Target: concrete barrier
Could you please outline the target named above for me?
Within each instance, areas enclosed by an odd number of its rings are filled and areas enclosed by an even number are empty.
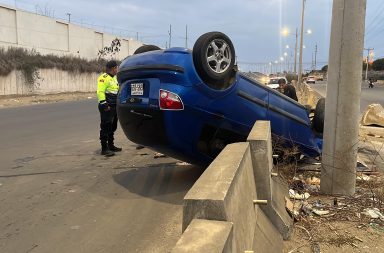
[[[299,87],[298,85],[295,85],[295,87],[297,91],[298,98],[300,103],[304,105],[309,105],[313,108],[315,108],[318,100],[323,97],[323,96],[316,91],[311,88],[308,84],[304,83]]]
[[[293,221],[285,209],[285,198],[288,193],[288,186],[276,176],[273,176],[272,144],[271,127],[269,121],[257,121],[251,131],[247,139],[250,144],[254,176],[257,194],[259,199],[266,199],[269,203],[260,207],[279,231],[285,240],[289,239],[292,232]]]
[[[234,252],[232,242],[232,238],[233,224],[229,222],[206,220],[198,219],[194,219],[187,228],[178,242],[172,251],[172,253],[197,253],[201,252],[218,253],[229,253]]]
[[[224,221],[229,221],[234,223],[233,235],[235,252],[241,252],[252,248],[256,221],[255,210],[253,200],[256,199],[256,190],[253,178],[252,164],[249,147],[249,143],[235,143],[227,146],[212,163],[194,185],[187,194],[184,199],[183,220],[183,231],[194,218]]]
[[[282,252],[282,237],[279,232],[268,219],[258,205],[254,205],[254,200],[257,200],[257,196],[252,164],[252,160],[249,143],[234,143],[227,146],[212,163],[194,185],[187,194],[184,199],[183,218],[183,231],[187,229],[193,219],[204,219],[220,221],[227,221],[233,223],[233,235],[232,252],[243,252],[247,250],[253,250],[256,252]]]

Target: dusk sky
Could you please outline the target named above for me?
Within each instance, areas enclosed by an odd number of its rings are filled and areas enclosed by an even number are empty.
[[[265,63],[276,61],[286,53],[292,60],[295,41],[295,36],[282,37],[281,30],[286,27],[293,34],[296,28],[300,26],[301,0],[240,0],[236,1],[224,0],[123,0],[107,1],[95,0],[91,1],[79,0],[54,1],[40,0],[0,0],[0,3],[26,10],[63,19],[68,19],[67,13],[71,13],[72,22],[89,26],[91,25],[98,30],[109,32],[134,38],[138,35],[138,39],[148,44],[155,44],[161,47],[165,47],[168,40],[169,25],[172,24],[172,46],[185,46],[185,26],[188,25],[188,47],[192,48],[199,35],[211,31],[220,31],[226,33],[232,40],[236,50],[237,58],[240,63]],[[317,60],[319,68],[327,62],[329,47],[332,6],[332,0],[307,0],[305,15],[305,30],[310,29],[313,33],[304,37],[304,62],[310,63],[314,52],[315,44],[318,46]],[[365,47],[375,47],[375,57],[384,57],[384,35],[384,0],[367,0],[366,34]]]

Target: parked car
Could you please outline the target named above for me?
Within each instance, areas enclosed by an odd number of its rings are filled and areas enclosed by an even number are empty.
[[[317,79],[313,76],[308,76],[308,79],[307,77],[306,81],[308,84],[311,83],[315,84],[316,80]]]
[[[322,143],[321,133],[315,129],[322,127],[322,119],[317,116],[317,123],[313,125],[304,106],[265,85],[253,80],[238,72],[235,63],[235,50],[231,41],[225,34],[218,32],[212,32],[202,35],[196,42],[192,51],[185,48],[172,48],[163,50],[153,46],[147,50],[141,48],[137,54],[127,58],[121,63],[119,72],[117,76],[120,86],[117,109],[119,119],[124,133],[131,141],[167,155],[190,163],[205,166],[209,164],[220,152],[229,143],[245,141],[256,120],[270,120],[273,137],[285,146],[297,146],[302,153],[308,156],[317,157],[321,153]]]
[[[274,77],[269,79],[269,84],[268,82],[267,86],[273,89],[278,89],[279,87],[278,81],[281,79],[284,79],[286,82],[287,84],[288,82],[286,78],[286,77]]]

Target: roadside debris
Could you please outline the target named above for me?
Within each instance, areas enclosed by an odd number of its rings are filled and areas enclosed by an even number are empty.
[[[290,188],[289,193],[290,198],[298,200],[305,200],[309,198],[310,196],[310,194],[306,192],[306,193],[301,194],[292,189],[291,190]]]
[[[384,221],[384,216],[380,211],[378,208],[372,208],[374,209],[367,208],[361,213],[373,219],[379,219],[383,221]]]
[[[177,166],[187,166],[192,165],[186,162],[180,162],[182,161],[176,163]]]
[[[361,123],[362,125],[367,126],[374,125],[384,127],[384,111],[383,107],[379,104],[370,104],[367,108],[362,118]]]
[[[159,158],[163,158],[167,156],[161,153],[158,153],[158,152],[154,154],[154,158],[156,159]]]

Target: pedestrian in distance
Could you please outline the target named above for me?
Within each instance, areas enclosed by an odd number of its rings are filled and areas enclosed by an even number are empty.
[[[372,78],[369,78],[369,88],[373,88],[374,86],[374,84],[372,83],[374,83]]]
[[[287,84],[286,80],[283,78],[282,78],[278,80],[279,87],[283,94],[287,96],[296,101],[298,101],[298,100],[295,87],[293,85],[289,84]]]
[[[118,63],[113,60],[106,62],[106,72],[102,74],[98,77],[97,86],[98,107],[100,114],[100,134],[101,150],[101,154],[105,156],[112,156],[117,152],[121,151],[122,149],[114,145],[114,133],[117,128],[117,124],[118,120],[116,110],[116,104],[119,87],[117,80],[116,75],[118,71]]]

